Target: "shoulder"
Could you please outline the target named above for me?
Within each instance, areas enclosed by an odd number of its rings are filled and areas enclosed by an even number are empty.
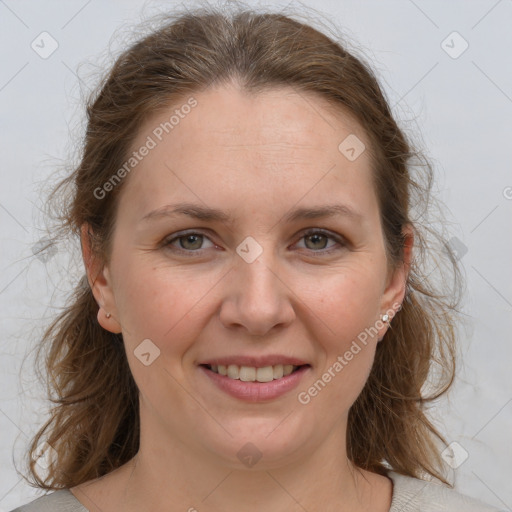
[[[501,512],[498,508],[493,507],[473,498],[458,492],[440,483],[433,481],[426,481],[411,477],[402,475],[392,471],[388,471],[387,475],[393,482],[393,492],[390,512],[459,512],[463,510],[465,512]]]
[[[60,489],[38,498],[27,504],[21,506],[11,511],[12,512],[89,512],[75,497],[68,489]]]

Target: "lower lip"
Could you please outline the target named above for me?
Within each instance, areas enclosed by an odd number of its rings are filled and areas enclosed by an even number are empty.
[[[254,402],[260,402],[275,399],[296,388],[304,375],[310,368],[309,366],[303,366],[291,374],[269,382],[264,383],[256,382],[247,382],[227,377],[214,372],[203,366],[199,366],[199,369],[220,389],[231,396],[245,401]]]

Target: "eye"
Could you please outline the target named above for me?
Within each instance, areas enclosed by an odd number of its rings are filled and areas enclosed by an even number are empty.
[[[301,238],[305,243],[306,249],[310,249],[314,252],[329,253],[333,252],[333,248],[338,244],[344,247],[345,245],[344,241],[341,237],[320,229],[311,229],[302,234]],[[334,241],[333,245],[327,246],[329,240]]]
[[[178,236],[173,236],[165,240],[162,245],[168,248],[174,248],[179,251],[184,252],[199,252],[200,249],[205,249],[205,247],[202,247],[204,241],[207,240],[211,243],[210,247],[213,247],[214,245],[209,238],[202,234],[197,232],[191,232],[187,233],[178,234]]]

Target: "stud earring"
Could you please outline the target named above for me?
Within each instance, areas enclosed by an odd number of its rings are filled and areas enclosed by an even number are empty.
[[[385,315],[381,315],[381,319],[382,321],[387,323],[389,328],[390,326],[389,318],[390,318],[388,314],[383,314]],[[379,337],[378,340],[379,342],[382,341],[383,337]]]
[[[111,317],[111,313],[106,313],[105,317],[106,315],[106,318],[110,318]]]

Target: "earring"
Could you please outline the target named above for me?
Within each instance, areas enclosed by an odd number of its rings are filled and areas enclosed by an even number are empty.
[[[381,320],[384,322],[388,323],[389,328],[390,326],[389,319],[389,315],[387,314],[383,314],[385,315],[381,315]],[[379,342],[383,340],[383,337],[379,337],[378,339],[378,343]]]
[[[111,317],[111,313],[107,313],[105,314],[106,318],[110,318]]]

